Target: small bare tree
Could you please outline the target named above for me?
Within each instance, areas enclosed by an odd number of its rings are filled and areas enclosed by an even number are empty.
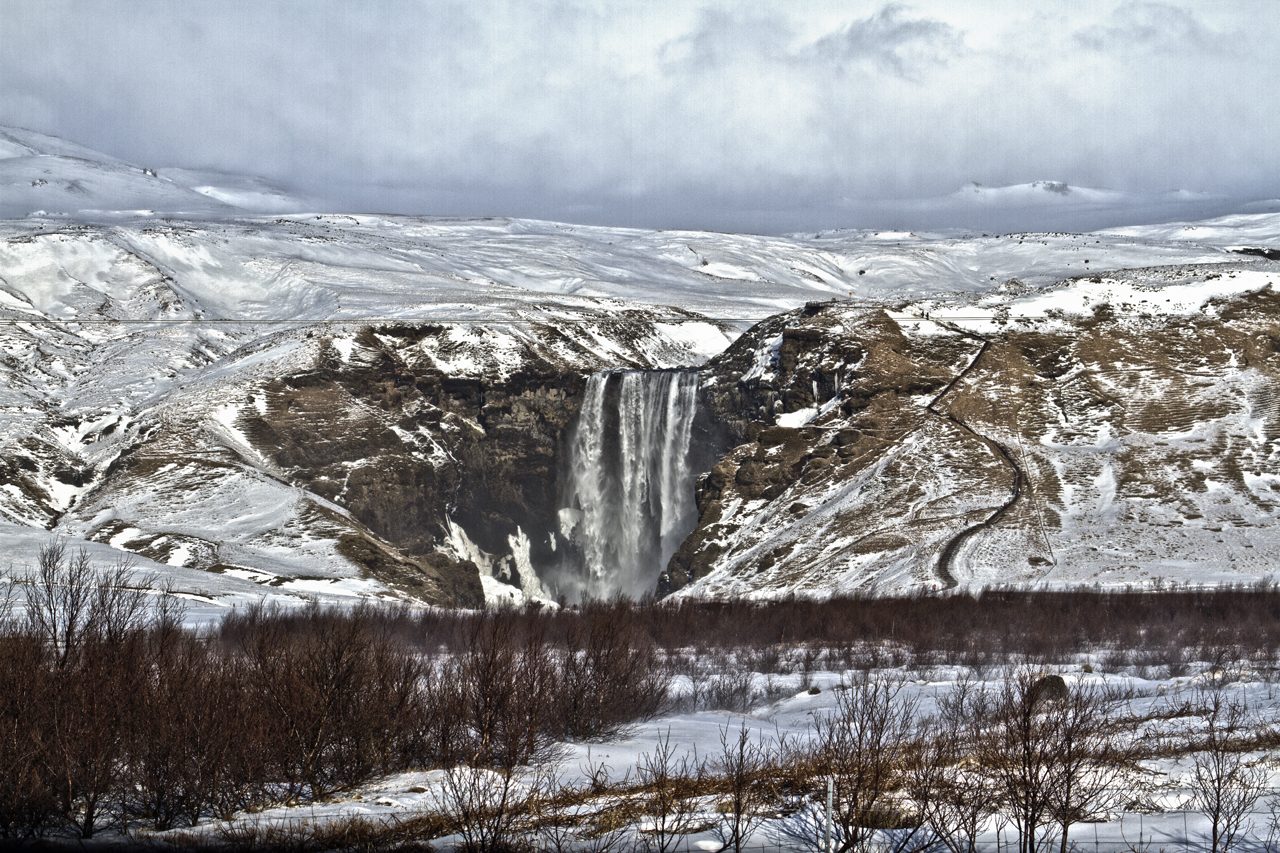
[[[1000,813],[1003,793],[996,781],[982,772],[977,762],[986,726],[993,711],[991,698],[985,689],[963,676],[948,693],[937,700],[938,714],[922,723],[918,738],[919,750],[911,771],[910,790],[913,803],[939,843],[951,853],[976,853],[978,836],[987,822]]]
[[[861,849],[882,829],[917,828],[919,823],[904,813],[896,794],[908,788],[917,701],[902,695],[902,682],[864,677],[837,694],[835,711],[816,719],[807,743],[792,760],[804,766],[811,777],[810,785],[830,776],[835,782],[832,819],[837,853]],[[816,809],[802,809],[795,819],[784,824],[781,831],[795,841],[817,848],[820,840],[815,831]]]
[[[87,551],[80,549],[75,555],[68,557],[65,542],[58,540],[39,548],[36,573],[26,587],[26,611],[31,629],[48,644],[58,670],[64,668],[79,648],[89,625],[94,596],[95,574]]]
[[[736,734],[731,734],[728,724],[719,730],[721,752],[712,763],[712,768],[723,788],[719,822],[714,831],[723,849],[740,853],[744,844],[767,816],[765,809],[773,799],[774,787],[768,773],[770,749],[761,739],[753,740],[744,720]]]
[[[42,834],[58,812],[58,805],[46,770],[52,691],[47,645],[22,625],[0,619],[0,839],[30,838]]]
[[[640,833],[640,844],[647,853],[668,853],[676,849],[680,839],[696,829],[698,814],[697,792],[706,775],[705,764],[687,753],[677,757],[678,744],[673,744],[668,731],[659,735],[654,751],[641,754],[637,767],[637,777],[643,799],[641,804],[649,823]]]
[[[463,839],[461,849],[470,853],[503,853],[521,848],[520,840],[534,830],[532,811],[535,806],[545,800],[552,788],[553,773],[550,767],[534,768],[524,772],[512,767],[494,769],[461,765],[446,770],[440,786],[433,794],[435,809],[443,814],[451,829]]]
[[[1132,751],[1125,729],[1117,720],[1116,708],[1124,697],[1093,685],[1078,685],[1069,689],[1067,695],[1055,700],[1046,712],[1054,757],[1054,772],[1048,795],[1048,810],[1060,829],[1060,852],[1067,853],[1069,828],[1076,823],[1100,819],[1121,802],[1129,788],[1124,782],[1133,770]]]
[[[48,776],[66,821],[82,838],[89,838],[109,820],[108,810],[119,803],[118,788],[130,751],[129,735],[144,692],[142,676],[146,654],[143,630],[149,617],[144,590],[127,559],[104,571],[96,571],[84,549],[69,557],[63,543],[55,542],[40,548],[36,575],[27,589],[29,630],[44,641],[53,660],[48,747],[45,753]]]
[[[1196,808],[1210,820],[1210,833],[1207,847],[1210,853],[1229,853],[1240,841],[1250,824],[1250,814],[1264,790],[1266,775],[1262,768],[1248,761],[1240,738],[1251,729],[1247,705],[1239,699],[1226,697],[1220,690],[1205,690],[1199,696],[1203,712],[1204,728],[1189,746],[1193,750],[1189,783]]]
[[[558,712],[564,735],[580,740],[594,740],[615,736],[631,722],[651,718],[659,712],[667,701],[670,679],[661,666],[651,640],[637,627],[634,606],[620,598],[610,602],[587,601],[571,619],[566,632],[566,646],[562,665],[563,699]]]
[[[1045,690],[1043,677],[1033,669],[1025,666],[1004,682],[994,699],[994,707],[980,745],[979,761],[983,771],[999,788],[1002,802],[1018,834],[1020,853],[1036,853],[1039,832],[1052,818],[1053,792],[1056,779],[1055,725],[1045,706],[1054,701]]]

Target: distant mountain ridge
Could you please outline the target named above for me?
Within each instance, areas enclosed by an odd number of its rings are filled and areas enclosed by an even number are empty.
[[[18,128],[0,127],[0,218],[22,217],[35,213],[73,215],[100,215],[123,211],[149,211],[153,213],[214,216],[246,212],[280,212],[301,210],[304,204],[260,179],[181,169],[155,169],[138,166],[65,140]]]

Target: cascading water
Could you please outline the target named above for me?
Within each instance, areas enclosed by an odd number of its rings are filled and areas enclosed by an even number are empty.
[[[575,547],[576,565],[564,567],[555,580],[560,592],[571,598],[607,596],[619,592],[636,597],[654,590],[658,577],[680,544],[697,522],[689,451],[700,376],[694,371],[637,371],[598,372],[589,378],[581,411],[570,438],[566,487],[559,515],[561,534]]]

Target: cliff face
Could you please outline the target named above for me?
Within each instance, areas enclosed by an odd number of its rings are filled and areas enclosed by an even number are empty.
[[[164,562],[176,555],[188,566],[214,572],[271,571],[257,580],[284,585],[296,580],[282,568],[269,568],[245,549],[233,552],[215,536],[194,530],[174,505],[233,496],[247,514],[273,490],[286,492],[295,509],[250,540],[300,552],[310,545],[358,567],[362,576],[410,598],[454,606],[478,606],[497,596],[550,597],[534,570],[554,563],[565,442],[590,373],[609,366],[589,344],[603,337],[622,352],[622,364],[642,368],[684,355],[641,316],[621,322],[578,322],[568,329],[532,324],[519,327],[426,324],[352,328],[327,334],[308,333],[278,369],[243,375],[217,393],[217,405],[197,398],[167,409],[150,430],[133,433],[121,455],[61,523],[82,525],[85,535]],[[315,582],[327,576],[313,570],[298,573]],[[254,486],[232,487],[247,478]]]
[[[436,357],[442,347],[456,356],[468,347],[452,340],[456,330],[435,326],[363,329],[348,343],[346,359],[329,342],[315,370],[274,379],[262,388],[263,404],[245,407],[238,423],[258,451],[265,455],[294,483],[346,509],[373,532],[407,554],[478,560],[517,586],[536,584],[536,577],[520,578],[521,569],[552,559],[549,531],[555,530],[562,450],[568,425],[579,406],[591,358],[553,360],[532,345],[515,352],[512,371],[479,370],[466,377],[442,370]],[[480,355],[496,336],[480,328],[466,331]],[[478,579],[464,603],[473,604]]]
[[[552,561],[564,439],[590,373],[611,368],[663,368],[700,361],[698,349],[733,332],[676,308],[650,308],[587,297],[514,298],[504,286],[488,301],[451,280],[424,291],[421,270],[402,272],[382,246],[328,240],[328,228],[210,227],[146,223],[141,228],[80,226],[46,234],[19,233],[0,245],[0,444],[0,535],[20,565],[52,534],[85,544],[109,562],[123,554],[205,604],[264,594],[286,598],[394,597],[470,607],[497,598],[547,596],[532,567]],[[332,322],[323,318],[346,311],[358,317],[401,312],[423,293],[464,295],[454,323],[415,320]],[[419,314],[443,313],[434,299]]]
[[[818,584],[850,581],[831,572],[842,557],[890,555],[892,561],[913,565],[912,579],[927,578],[929,560],[947,531],[934,511],[919,517],[908,509],[950,476],[957,483],[942,503],[978,503],[1003,472],[985,458],[980,444],[931,413],[926,406],[971,359],[979,346],[964,337],[947,335],[926,342],[909,337],[883,310],[836,303],[813,304],[754,329],[708,366],[705,397],[709,417],[725,422],[737,445],[698,483],[699,525],[669,565],[664,588],[674,591],[714,574],[737,578],[764,594],[813,589]],[[936,468],[939,454],[954,456],[949,470]],[[922,439],[920,448],[904,448],[909,435]]]
[[[1256,579],[1279,566],[1280,464],[1280,304],[1271,267],[1223,266],[1136,271],[1122,280],[1092,277],[1028,295],[1014,282],[1001,294],[965,305],[918,304],[881,308],[835,303],[816,305],[761,324],[708,366],[705,396],[708,416],[725,423],[737,444],[698,485],[700,523],[668,567],[664,589],[695,595],[770,595],[993,583]]]

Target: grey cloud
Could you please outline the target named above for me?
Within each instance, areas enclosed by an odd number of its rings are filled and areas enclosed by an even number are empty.
[[[790,61],[793,53],[790,42],[794,36],[792,25],[782,14],[765,9],[748,9],[744,11],[716,6],[701,11],[696,29],[671,40],[660,48],[667,74],[677,74],[690,69],[712,69],[734,64]]]
[[[0,121],[62,136],[142,165],[258,174],[337,209],[454,214],[503,214],[655,226],[763,229],[822,227],[910,215],[924,208],[885,201],[948,195],[971,180],[993,185],[1049,180],[1153,195],[1177,188],[1242,199],[1280,196],[1280,109],[1260,94],[1280,87],[1280,67],[1270,47],[1280,33],[1280,5],[1269,3],[1204,13],[1193,6],[1116,4],[1104,0],[1065,12],[1028,11],[1012,0],[973,4],[967,17],[944,0],[918,0],[915,8],[844,0],[664,3],[598,0],[350,3],[226,0],[217,4],[177,4],[168,0],[0,1],[6,49],[0,53]],[[1133,62],[1136,52],[1160,62]]]
[[[832,60],[842,67],[854,63],[870,63],[905,79],[917,79],[922,68],[944,64],[963,49],[963,34],[947,23],[934,19],[913,16],[906,7],[897,4],[887,6],[868,18],[853,21],[841,30],[824,37],[813,46],[817,56]]]
[[[1114,11],[1108,20],[1076,33],[1075,38],[1079,44],[1095,51],[1114,51],[1121,52],[1137,50],[1172,52],[1191,50],[1202,51],[1229,51],[1233,45],[1233,34],[1216,31],[1203,23],[1197,15],[1187,9],[1163,3],[1149,2],[1125,3]]]

